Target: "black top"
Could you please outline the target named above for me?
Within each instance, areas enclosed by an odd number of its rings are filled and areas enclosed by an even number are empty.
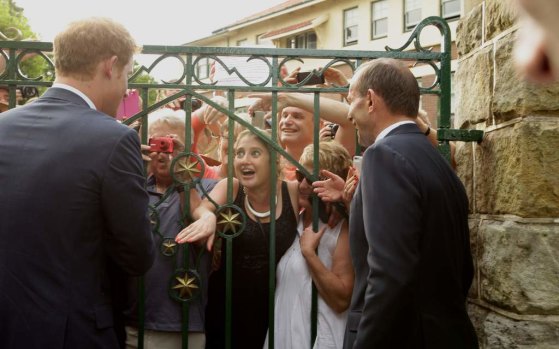
[[[268,327],[269,229],[270,223],[261,223],[251,220],[248,216],[244,231],[233,240],[232,272],[233,276],[232,293],[232,348],[250,349],[255,348],[261,349],[265,339]],[[222,255],[220,268],[210,276],[208,303],[206,314],[206,348],[225,348],[225,303],[226,287],[225,283],[226,269],[226,241],[222,243]],[[281,187],[283,197],[281,214],[276,220],[276,252],[275,261],[276,265],[286,251],[291,245],[297,233],[297,219],[291,203],[287,183],[283,181]],[[245,193],[240,185],[234,204],[246,211],[245,204]]]

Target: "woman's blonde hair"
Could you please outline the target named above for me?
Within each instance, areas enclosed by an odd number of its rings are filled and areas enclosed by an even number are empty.
[[[94,77],[96,67],[100,62],[113,56],[118,58],[116,65],[121,69],[130,62],[133,55],[138,51],[138,47],[131,35],[122,25],[108,18],[91,18],[71,23],[65,30],[57,35],[54,40],[54,58],[56,73],[63,76],[69,76],[81,80],[89,80]]]
[[[339,176],[344,179],[347,177],[347,173],[351,163],[351,158],[345,147],[335,141],[321,141],[319,144],[318,161],[320,170],[327,170]],[[314,146],[315,145],[311,144],[304,148],[300,161],[301,165],[313,168]]]

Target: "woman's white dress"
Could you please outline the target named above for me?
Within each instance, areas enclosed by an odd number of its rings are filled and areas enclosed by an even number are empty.
[[[299,238],[303,231],[302,216],[298,225],[298,236],[279,262],[277,269],[277,281],[275,297],[275,343],[274,348],[281,349],[310,349],[311,299],[311,287],[312,281],[309,269],[301,251]],[[313,348],[318,349],[330,348],[335,349],[342,348],[347,316],[347,311],[340,314],[332,310],[318,295],[318,311],[317,338]],[[318,247],[318,257],[330,271],[332,264],[332,258],[343,222],[332,228],[327,227]],[[268,348],[268,333],[264,348]],[[326,224],[320,222],[320,227]]]

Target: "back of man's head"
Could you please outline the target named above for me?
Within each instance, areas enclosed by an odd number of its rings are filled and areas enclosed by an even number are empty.
[[[418,84],[416,79],[409,69],[402,63],[394,59],[386,58],[379,58],[361,65],[356,75],[356,80],[352,83],[356,91],[363,97],[369,88],[382,98],[388,110],[393,114],[415,117],[418,113],[420,92]]]
[[[116,63],[119,68],[124,67],[138,50],[136,43],[128,31],[120,24],[110,19],[104,18],[90,18],[71,23],[65,30],[57,35],[54,40],[54,54],[55,66],[57,75],[69,77],[84,81],[92,79],[95,74],[95,68],[100,62],[113,56],[118,58]]]

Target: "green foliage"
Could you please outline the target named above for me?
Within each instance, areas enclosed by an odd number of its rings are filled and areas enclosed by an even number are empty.
[[[23,9],[17,6],[13,0],[0,0],[0,31],[10,38],[16,38],[17,40],[33,38],[36,36],[29,26],[27,18],[23,14]],[[16,28],[22,33],[21,37],[18,37],[17,32],[7,28]]]
[[[0,0],[0,31],[3,35],[0,35],[0,40],[36,40],[37,36],[32,30],[27,19],[23,14],[24,10],[16,5],[15,0]],[[49,65],[43,57],[30,53],[24,56],[20,61],[19,68],[22,74],[29,78],[35,78],[43,76],[43,80],[47,80],[52,79],[52,73]]]
[[[150,75],[145,72],[143,72],[133,80],[132,83],[150,84],[154,84],[158,82]],[[157,101],[157,90],[153,89],[150,89],[148,93],[148,106],[152,105],[153,104]],[[140,65],[136,62],[134,62],[134,65],[133,70],[135,71],[139,69]]]

